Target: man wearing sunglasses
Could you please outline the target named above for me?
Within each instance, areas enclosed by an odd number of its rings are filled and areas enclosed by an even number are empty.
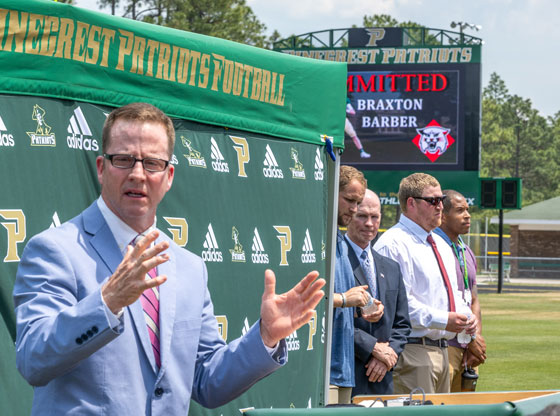
[[[155,227],[157,206],[173,183],[174,167],[168,163],[173,154],[175,134],[171,120],[157,108],[145,103],[135,103],[114,110],[108,117],[103,129],[103,155],[97,158],[97,172],[102,195],[80,215],[57,228],[50,229],[33,237],[26,246],[18,270],[14,290],[17,322],[16,357],[18,369],[30,384],[35,387],[32,414],[187,415],[191,398],[206,407],[218,407],[233,399],[286,362],[287,348],[284,339],[309,320],[322,296],[323,279],[317,279],[317,272],[311,272],[292,289],[281,295],[275,294],[275,275],[270,269],[266,271],[260,319],[244,336],[226,345],[220,335],[207,286],[208,275],[202,259],[177,245]]]
[[[476,332],[477,320],[458,292],[454,257],[451,249],[440,236],[431,232],[441,224],[444,197],[439,183],[434,177],[423,173],[415,173],[403,179],[400,184],[398,196],[402,213],[398,223],[383,234],[373,248],[380,253],[400,263],[407,294],[409,314],[412,328],[409,338],[394,370],[394,390],[396,394],[408,393],[417,387],[421,387],[426,393],[445,393],[450,391],[449,379],[448,340],[464,330],[471,335]]]

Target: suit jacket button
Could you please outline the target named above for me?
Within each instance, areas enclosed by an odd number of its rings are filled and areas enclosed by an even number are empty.
[[[82,334],[81,338],[83,341],[87,341],[88,339],[88,335],[84,333],[85,334]]]
[[[78,338],[76,338],[75,342],[79,345],[80,345],[84,342],[83,341],[79,336]]]
[[[163,388],[159,387],[155,389],[155,393],[154,391],[156,397],[160,397],[162,396],[164,392]]]
[[[94,326],[90,329],[94,332],[92,333],[97,333],[98,331],[98,330],[97,326]]]

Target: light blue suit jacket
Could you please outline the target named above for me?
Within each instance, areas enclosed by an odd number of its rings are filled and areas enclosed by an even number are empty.
[[[245,336],[226,345],[219,334],[207,285],[206,267],[201,258],[179,247],[161,232],[158,241],[169,240],[169,261],[157,267],[159,274],[168,276],[168,280],[160,288],[160,318],[161,370],[156,367],[140,300],[125,308],[118,325],[112,329],[106,316],[100,293],[101,286],[116,269],[122,259],[122,255],[107,224],[95,202],[81,214],[60,227],[47,230],[33,237],[26,246],[18,269],[14,290],[17,325],[16,353],[18,369],[28,382],[35,387],[32,415],[88,414],[95,415],[187,415],[190,398],[207,407],[217,407],[233,399],[284,363],[287,357],[285,342],[281,344],[278,356],[273,359],[265,348],[260,335],[259,323],[255,324]]]

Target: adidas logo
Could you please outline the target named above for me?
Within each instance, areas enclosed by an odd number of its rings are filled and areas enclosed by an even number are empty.
[[[269,145],[267,143],[266,148],[265,159],[263,163],[265,167],[263,169],[263,173],[265,177],[270,178],[284,178],[283,171],[279,168],[275,157]]]
[[[268,254],[264,253],[264,248],[257,228],[255,228],[254,233],[252,245],[252,252],[251,259],[254,264],[269,264],[269,259]]]
[[[91,137],[93,135],[80,107],[78,107],[74,110],[74,114],[71,116],[67,130],[68,134],[67,139],[67,144],[69,148],[91,151],[99,151],[99,146],[97,141]]]
[[[209,223],[208,228],[203,246],[205,250],[202,251],[202,257],[204,261],[213,262],[222,262],[223,260],[222,253],[219,249],[213,229],[211,223]]]
[[[52,218],[53,220],[49,228],[55,228],[61,226],[61,223],[58,215],[56,211],[55,211]]]
[[[286,340],[288,351],[296,351],[300,349],[300,344],[299,339],[297,334],[297,330],[290,334],[289,336]]]
[[[314,179],[318,181],[322,181],[324,177],[324,165],[322,161],[321,154],[319,147],[317,147],[316,151],[315,160],[315,164]]]
[[[245,316],[243,327],[242,330],[242,336],[245,336],[248,332],[250,329],[250,327],[247,316],[246,318]]]
[[[306,231],[304,242],[302,249],[303,253],[302,252],[301,259],[302,263],[314,263],[316,262],[316,258],[311,241],[311,240],[308,228]]]
[[[13,137],[13,135],[8,133],[5,125],[1,117],[0,118],[0,146],[13,147],[15,144]]]
[[[217,143],[213,137],[211,137],[211,149],[212,167],[215,171],[225,173],[229,172],[229,168],[228,163],[223,160],[225,160],[217,144]]]

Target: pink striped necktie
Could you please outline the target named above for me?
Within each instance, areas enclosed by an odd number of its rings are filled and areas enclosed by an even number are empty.
[[[161,366],[160,350],[159,329],[159,292],[157,286],[144,291],[141,296],[141,302],[144,312],[144,316],[147,324],[150,340],[154,354],[156,363],[159,369]],[[155,278],[157,274],[155,267],[154,269],[149,270],[147,278]]]
[[[144,291],[140,297],[151,343],[155,358],[156,364],[160,369],[161,365],[159,331],[159,290],[157,286]],[[155,267],[148,272],[145,279],[147,280],[157,277],[157,271]],[[136,240],[140,235],[136,236],[130,244],[134,247]]]

